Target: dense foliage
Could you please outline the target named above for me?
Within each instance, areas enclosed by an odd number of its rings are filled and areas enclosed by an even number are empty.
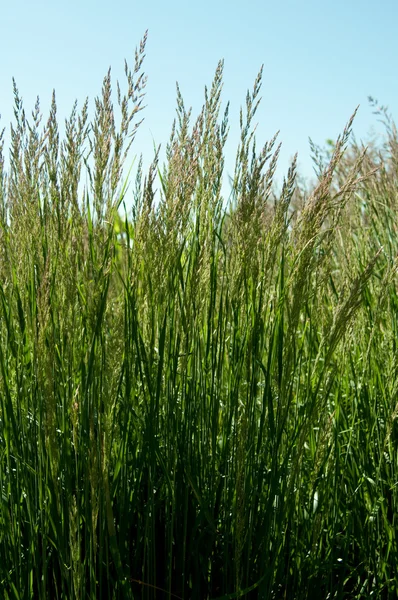
[[[310,193],[297,184],[295,160],[278,195],[272,183],[279,153],[275,138],[257,151],[253,130],[261,83],[261,71],[241,113],[241,133],[230,202],[223,199],[223,158],[228,129],[228,109],[221,115],[222,62],[218,67],[200,114],[193,123],[178,91],[176,120],[163,169],[156,156],[145,177],[140,162],[134,186],[123,182],[123,166],[138,123],[146,84],[142,69],[146,38],[137,50],[133,71],[126,65],[126,93],[118,88],[119,113],[115,118],[109,72],[89,123],[87,102],[80,112],[75,105],[61,141],[54,97],[48,121],[42,126],[39,104],[27,120],[16,85],[9,168],[5,167],[3,137],[0,146],[0,597],[7,599],[213,599],[396,598],[398,475],[397,281],[398,143],[395,126],[386,113],[385,146],[363,149],[350,140],[351,120],[324,160],[314,148],[319,180]]]

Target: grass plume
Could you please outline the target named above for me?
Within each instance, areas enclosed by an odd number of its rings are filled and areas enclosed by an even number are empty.
[[[163,166],[159,164],[159,148],[146,174],[139,160],[133,191],[124,179],[123,169],[140,122],[145,94],[145,35],[136,52],[132,69],[125,63],[125,93],[118,82],[114,109],[111,72],[107,72],[90,123],[88,101],[73,107],[61,140],[54,93],[48,119],[43,123],[39,100],[27,118],[15,81],[9,169],[5,168],[3,132],[0,139],[0,583],[4,599],[128,598],[233,599],[396,597],[397,531],[397,306],[397,131],[387,112],[385,149],[361,148],[350,136],[355,113],[323,162],[312,144],[319,181],[309,195],[299,190],[295,157],[278,195],[273,184],[280,149],[276,135],[258,150],[254,120],[258,112],[263,71],[259,72],[240,115],[240,136],[230,202],[223,198],[224,154],[229,128],[229,109],[222,104],[222,60],[195,120],[177,88],[177,111]]]

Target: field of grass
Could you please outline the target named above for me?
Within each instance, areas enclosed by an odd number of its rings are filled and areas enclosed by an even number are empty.
[[[314,147],[320,176],[312,192],[298,185],[294,160],[278,196],[272,185],[279,149],[275,138],[258,150],[253,135],[261,84],[261,71],[241,113],[241,136],[229,203],[222,196],[224,146],[228,131],[228,112],[221,113],[222,62],[218,68],[198,119],[192,119],[178,93],[176,122],[168,144],[166,166],[159,165],[157,155],[146,175],[139,164],[135,181],[124,179],[123,166],[140,119],[145,88],[143,39],[113,111],[110,74],[106,75],[91,124],[86,103],[80,111],[75,106],[60,140],[54,99],[48,120],[42,123],[39,105],[28,119],[15,86],[15,118],[11,133],[9,168],[5,166],[3,137],[0,146],[0,593],[3,600],[180,599],[186,600],[394,598],[398,597],[398,421],[398,135],[386,112],[385,145],[365,150],[350,141],[351,120],[324,160]]]

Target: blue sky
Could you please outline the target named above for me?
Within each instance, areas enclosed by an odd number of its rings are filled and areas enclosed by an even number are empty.
[[[176,82],[178,80],[186,105],[192,106],[195,117],[202,105],[204,85],[210,86],[219,58],[225,59],[223,100],[230,101],[230,136],[227,146],[227,173],[232,173],[239,132],[239,109],[260,68],[264,64],[262,102],[257,114],[257,141],[261,145],[278,130],[283,144],[278,173],[279,181],[287,171],[291,157],[298,151],[300,171],[307,178],[313,174],[308,143],[309,135],[318,145],[338,136],[357,105],[361,105],[353,128],[357,138],[366,140],[370,132],[382,130],[367,101],[368,95],[372,95],[389,108],[393,116],[398,115],[398,79],[396,75],[398,4],[397,0],[381,0],[377,3],[366,0],[301,0],[228,2],[217,0],[196,2],[169,0],[165,2],[146,0],[141,2],[118,0],[111,2],[88,0],[51,1],[47,0],[8,2],[2,2],[0,46],[0,126],[8,128],[13,109],[12,76],[16,79],[26,112],[30,112],[38,94],[46,118],[53,87],[56,91],[59,117],[63,120],[69,113],[76,98],[81,106],[87,95],[93,108],[94,97],[100,93],[103,76],[111,65],[114,78],[123,81],[123,67],[125,58],[133,65],[134,51],[146,29],[149,30],[145,66],[148,82],[144,123],[136,139],[134,154],[144,153],[147,162],[153,155],[153,140],[166,145],[175,113]]]

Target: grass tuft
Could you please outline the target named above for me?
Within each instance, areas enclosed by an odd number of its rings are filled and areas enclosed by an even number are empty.
[[[0,137],[0,584],[4,599],[177,598],[189,600],[248,598],[394,598],[397,594],[397,393],[398,285],[397,186],[398,142],[396,126],[384,108],[386,132],[384,148],[362,147],[350,136],[356,110],[341,135],[324,154],[311,144],[319,180],[311,192],[302,186],[294,157],[279,194],[275,193],[274,178],[280,149],[276,135],[258,150],[254,120],[259,107],[263,70],[259,72],[240,115],[240,136],[229,202],[223,198],[224,150],[229,130],[228,107],[222,104],[223,61],[219,63],[197,119],[193,119],[177,87],[177,113],[166,153],[166,164],[159,165],[159,148],[146,174],[140,158],[132,191],[122,173],[139,125],[145,94],[145,34],[136,52],[132,68],[125,64],[125,91],[116,83],[116,111],[110,71],[106,74],[91,123],[87,104],[74,105],[61,140],[54,92],[47,122],[41,116],[39,99],[27,117],[15,81],[9,167],[5,167],[3,133]]]

